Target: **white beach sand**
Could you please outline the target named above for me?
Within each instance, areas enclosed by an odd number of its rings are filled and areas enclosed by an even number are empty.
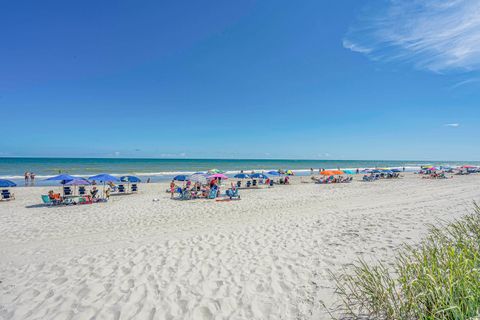
[[[40,195],[51,188],[13,188],[17,199],[0,205],[0,319],[328,319],[321,302],[331,306],[333,286],[329,271],[337,272],[360,257],[370,260],[390,261],[394,250],[403,242],[417,242],[424,236],[428,224],[443,219],[450,220],[465,214],[473,200],[480,200],[480,175],[459,176],[446,180],[424,180],[409,173],[405,178],[367,183],[358,181],[359,176],[350,184],[320,185],[299,183],[298,179],[290,186],[241,191],[241,201],[219,202],[209,200],[173,201],[165,192],[166,184],[140,184],[140,194],[112,197],[108,203],[54,208],[39,206]]]

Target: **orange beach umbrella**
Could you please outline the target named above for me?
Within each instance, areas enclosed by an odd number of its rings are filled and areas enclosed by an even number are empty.
[[[325,170],[320,173],[322,175],[329,176],[336,175],[340,175],[344,174],[344,172],[340,170]]]

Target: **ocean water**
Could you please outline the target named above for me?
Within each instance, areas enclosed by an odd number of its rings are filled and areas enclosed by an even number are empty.
[[[189,174],[200,171],[204,171],[214,168],[224,170],[228,174],[232,175],[242,170],[246,172],[255,171],[264,171],[282,169],[289,169],[295,171],[297,175],[310,174],[310,168],[314,168],[318,172],[319,168],[333,169],[340,168],[345,169],[395,167],[399,168],[406,167],[407,171],[415,170],[423,165],[444,165],[457,166],[467,164],[480,165],[480,162],[414,161],[356,160],[261,160],[247,159],[243,160],[223,159],[131,159],[109,158],[0,158],[0,178],[13,180],[21,183],[25,171],[35,172],[37,184],[47,184],[43,180],[51,176],[62,173],[86,177],[101,173],[107,173],[115,175],[136,175],[145,180],[149,178],[154,181],[168,180],[178,174]]]

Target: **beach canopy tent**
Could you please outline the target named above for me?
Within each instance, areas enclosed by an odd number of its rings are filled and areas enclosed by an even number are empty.
[[[138,183],[142,181],[137,177],[135,176],[122,176],[121,178],[120,176],[120,181],[124,182],[133,183]]]
[[[207,183],[207,179],[205,175],[203,174],[199,174],[198,173],[191,175],[189,178],[190,181],[196,183],[205,184]]]
[[[224,171],[214,168],[209,170],[208,169],[208,174],[215,174],[220,173],[218,174],[224,173]]]
[[[260,173],[256,173],[249,176],[253,179],[266,179],[269,177],[264,174]]]
[[[344,172],[340,170],[325,170],[320,173],[320,174],[326,176],[340,175],[344,174]]]
[[[61,184],[64,184],[69,181],[77,179],[78,178],[67,174],[61,174],[56,176],[55,176],[45,179],[45,181],[60,181]]]
[[[185,181],[189,180],[189,177],[186,175],[178,175],[174,177],[173,180],[178,181]]]
[[[235,178],[240,179],[250,179],[250,176],[249,175],[244,173],[239,173],[241,174],[237,174],[233,177]]]
[[[272,171],[267,172],[268,175],[278,176],[282,175],[277,171],[272,170]]]
[[[14,187],[18,186],[13,181],[2,179],[0,179],[0,187],[5,188]]]
[[[220,173],[216,173],[218,174],[215,174],[208,176],[208,179],[227,179],[229,178],[225,175]]]

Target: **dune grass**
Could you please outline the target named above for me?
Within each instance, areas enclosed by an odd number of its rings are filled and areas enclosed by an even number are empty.
[[[337,286],[336,292],[340,300],[337,311],[341,319],[480,319],[480,207],[475,203],[473,212],[451,223],[438,227],[431,227],[424,241],[417,246],[406,246],[398,253],[392,266],[379,263],[373,266],[361,261],[355,264],[352,271],[339,276],[334,276]]]

